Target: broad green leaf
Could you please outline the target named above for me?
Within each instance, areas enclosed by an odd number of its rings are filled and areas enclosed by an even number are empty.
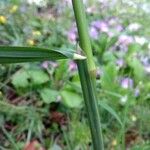
[[[108,63],[106,67],[105,65],[103,76],[102,74],[101,80],[101,84],[103,89],[108,89],[106,90],[114,91],[116,89],[117,85],[116,79],[117,75],[118,72],[115,64],[113,63],[109,63],[109,65]]]
[[[49,60],[53,60],[66,59],[70,58],[71,59],[84,59],[87,58],[78,54],[73,51],[63,50],[54,50],[45,48],[31,47],[16,47],[4,46],[0,46],[0,63],[12,63],[29,62],[42,61]]]
[[[23,70],[21,70],[17,72],[12,76],[12,84],[17,88],[22,87],[20,88],[24,88],[28,87],[29,83],[28,81],[29,75],[27,74],[28,73]]]
[[[106,110],[119,122],[121,126],[123,126],[122,122],[120,118],[116,112],[114,111],[116,110],[114,110],[106,103],[102,101],[99,101],[99,105]]]
[[[44,71],[37,69],[32,70],[28,69],[30,70],[21,70],[15,73],[12,78],[12,82],[15,87],[20,88],[18,87],[24,88],[28,87],[32,85],[39,85],[44,83],[48,81],[49,81],[49,77]]]
[[[61,92],[61,95],[63,99],[63,103],[67,106],[71,108],[80,108],[82,105],[82,97],[78,94],[77,93],[65,90]]]
[[[143,80],[145,75],[144,68],[139,59],[135,58],[134,58],[131,56],[130,58],[129,56],[127,62],[128,60],[128,64],[133,70],[134,75],[137,80]]]
[[[31,84],[38,85],[39,85],[49,81],[49,77],[47,73],[42,70],[36,69],[32,69],[27,72],[29,74],[31,82],[33,83]]]
[[[53,90],[48,88],[45,88],[39,91],[40,93],[40,95],[42,99],[44,102],[49,104],[50,103],[55,102],[58,95],[58,91]]]

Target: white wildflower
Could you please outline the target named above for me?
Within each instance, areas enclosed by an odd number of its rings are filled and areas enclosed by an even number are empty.
[[[133,116],[132,114],[131,119],[133,122],[137,121],[137,118],[134,114]]]
[[[123,105],[127,102],[128,98],[128,96],[126,95],[124,96],[122,96],[120,100],[121,104],[123,104]]]
[[[37,6],[44,7],[47,5],[47,0],[27,0],[27,3],[31,5],[33,4]]]
[[[136,10],[137,6],[137,3],[136,3],[133,1],[126,0],[122,0],[122,2],[130,6],[131,7],[135,8]]]
[[[148,45],[148,49],[150,50],[150,42]]]
[[[150,65],[146,66],[144,66],[144,69],[146,73],[150,74]]]
[[[132,32],[135,31],[139,30],[141,27],[142,26],[138,23],[132,23],[128,26],[128,30]]]
[[[141,6],[142,10],[146,13],[150,13],[150,3],[146,3],[142,5]]]
[[[135,42],[141,45],[143,45],[148,42],[146,38],[144,37],[135,36],[134,39],[135,37]]]

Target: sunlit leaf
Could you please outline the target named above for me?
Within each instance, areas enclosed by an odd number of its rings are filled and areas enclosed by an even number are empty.
[[[61,92],[61,95],[63,99],[63,103],[67,106],[71,108],[81,108],[82,104],[82,98],[83,97],[79,96],[79,94],[69,91],[65,90]]]
[[[55,102],[58,95],[58,92],[54,90],[47,88],[43,88],[43,89],[39,91],[41,97],[44,102],[49,104],[50,103]]]
[[[20,88],[24,88],[28,87],[32,85],[39,85],[44,83],[48,81],[49,81],[49,77],[44,71],[37,69],[30,69],[28,70],[20,70],[13,75],[12,78],[12,82],[15,87]]]

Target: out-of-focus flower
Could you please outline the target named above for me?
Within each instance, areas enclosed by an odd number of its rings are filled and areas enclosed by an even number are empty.
[[[143,56],[145,57],[141,57],[141,61],[143,65],[145,72],[149,74],[150,72],[150,58],[146,56],[147,57]]]
[[[118,59],[116,62],[116,63],[119,68],[123,67],[125,63],[123,59]]]
[[[131,119],[133,122],[137,121],[137,118],[134,114],[133,116],[132,114]]]
[[[18,6],[17,5],[13,5],[10,9],[10,11],[9,9],[10,13],[14,13],[18,10]]]
[[[31,39],[28,39],[27,42],[27,44],[31,46],[35,45],[35,41]]]
[[[131,43],[133,42],[133,38],[131,36],[125,35],[121,35],[119,38],[118,42],[120,43],[118,44],[126,45],[127,46]]]
[[[119,24],[119,19],[117,17],[113,17],[109,19],[108,24],[111,26],[115,26]]]
[[[119,32],[123,30],[123,26],[122,25],[118,25],[114,27],[116,31],[117,31]]]
[[[150,50],[150,42],[148,45],[148,49]]]
[[[142,56],[141,59],[142,64],[145,66],[150,65],[150,58],[146,56]]]
[[[138,23],[131,23],[127,28],[128,30],[132,32],[135,31],[139,30],[141,27],[142,26]]]
[[[70,61],[69,64],[69,71],[73,71],[77,70],[77,66],[75,62],[74,61]]]
[[[123,95],[120,99],[121,104],[123,104],[123,105],[127,102],[128,98],[128,96],[126,94],[124,97]]]
[[[97,10],[96,6],[94,5],[89,7],[86,9],[86,11],[87,13],[92,14],[96,12]]]
[[[117,145],[117,141],[118,140],[114,139],[111,144],[112,146],[116,146]]]
[[[41,34],[41,32],[37,30],[35,31],[33,31],[32,34],[34,36],[40,36]]]
[[[132,88],[133,88],[133,80],[131,78],[127,77],[125,79],[124,77],[121,81],[121,87],[125,89]]]
[[[90,33],[91,38],[96,39],[98,39],[99,34],[97,29],[95,27],[91,27],[90,30],[89,35]]]
[[[127,4],[132,7],[136,9],[137,9],[138,6],[136,2],[134,1],[124,0],[123,3],[126,4]]]
[[[48,69],[49,65],[50,66],[53,68],[55,68],[59,65],[55,62],[51,61],[45,61],[42,63],[42,67],[46,69]]]
[[[141,7],[144,12],[149,14],[150,12],[150,3],[145,3],[141,5]]]
[[[137,97],[140,95],[140,91],[139,88],[136,88],[134,92],[134,96]]]
[[[77,28],[76,27],[72,27],[69,31],[67,35],[68,39],[68,40],[74,44],[76,43],[77,37]]]
[[[150,74],[150,65],[146,65],[145,67],[144,65],[144,69],[146,73]]]
[[[0,24],[6,24],[7,20],[5,16],[0,16]]]
[[[47,0],[27,0],[27,3],[31,5],[33,4],[40,7],[45,7],[47,4]]]
[[[49,63],[48,61],[44,61],[42,64],[42,66],[44,69],[48,69]]]
[[[149,41],[144,37],[135,36],[134,39],[135,37],[135,42],[141,45],[143,45]]]
[[[97,21],[93,21],[91,24],[91,25],[102,32],[108,32],[109,30],[108,24],[104,21],[96,20]]]

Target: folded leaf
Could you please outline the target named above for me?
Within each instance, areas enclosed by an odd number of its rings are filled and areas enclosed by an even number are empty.
[[[0,46],[0,63],[13,63],[28,62],[43,61],[48,60],[52,60],[69,59],[67,58],[73,59],[77,59],[75,60],[82,59],[86,59],[86,57],[78,54],[73,51],[63,50],[54,50],[45,48],[33,47],[18,47],[4,46]]]

